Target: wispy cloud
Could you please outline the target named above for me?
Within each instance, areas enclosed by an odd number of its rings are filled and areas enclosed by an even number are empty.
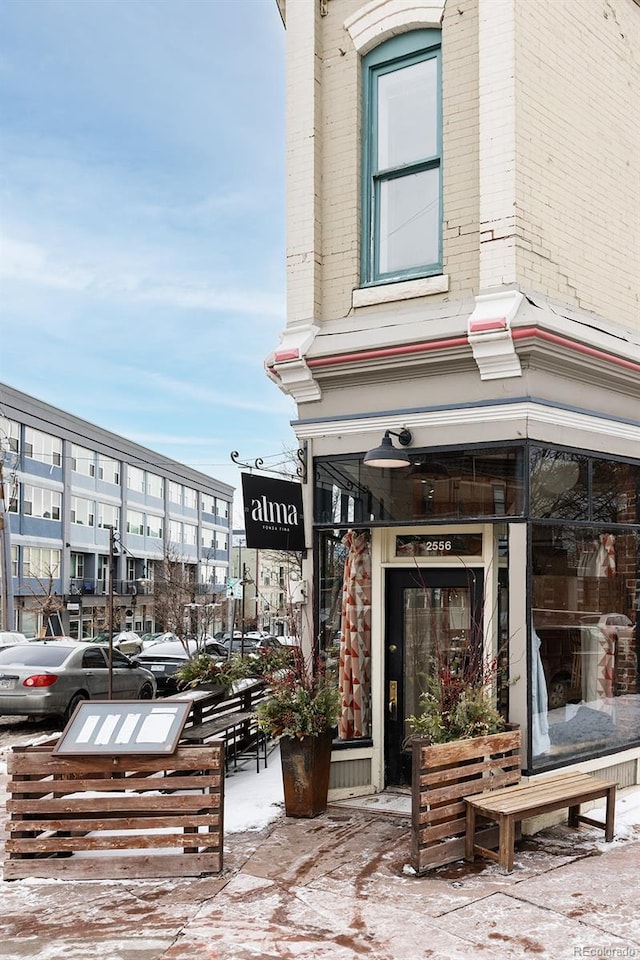
[[[165,374],[141,371],[134,371],[141,384],[151,386],[155,394],[169,394],[175,398],[194,400],[213,409],[233,409],[249,411],[269,411],[274,413],[293,412],[292,401],[277,391],[268,390],[274,401],[265,404],[264,397],[258,399],[246,395],[241,389],[236,392],[231,389],[233,385],[222,382],[220,388],[213,388],[185,379],[172,378]],[[265,386],[269,386],[265,377]]]
[[[0,276],[3,303],[0,377],[26,392],[216,476],[218,465],[226,477],[229,451],[239,447],[251,457],[273,453],[289,435],[294,406],[264,375],[263,358],[276,344],[285,322],[284,267],[284,32],[273,0],[220,0],[179,4],[156,0],[106,4],[102,0],[33,0],[0,5],[0,68],[3,158]]]
[[[267,291],[226,287],[221,283],[184,276],[171,278],[107,271],[104,263],[83,264],[63,259],[41,245],[5,236],[2,242],[2,255],[0,259],[0,278],[5,281],[14,280],[38,286],[84,293],[94,297],[128,301],[132,303],[153,303],[178,309],[197,310],[282,318],[284,313],[284,297]]]

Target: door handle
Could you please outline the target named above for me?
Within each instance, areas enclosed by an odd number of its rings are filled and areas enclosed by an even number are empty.
[[[390,719],[397,720],[397,704],[398,682],[392,679],[389,683],[388,714]]]

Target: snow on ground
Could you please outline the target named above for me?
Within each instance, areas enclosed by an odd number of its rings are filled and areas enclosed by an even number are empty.
[[[267,768],[262,765],[258,774],[252,761],[225,778],[224,805],[224,833],[235,833],[260,830],[282,814],[284,801],[282,773],[279,750],[277,746],[269,752]]]
[[[225,833],[236,833],[248,831],[259,831],[281,815],[284,807],[283,785],[279,749],[277,745],[270,748],[266,769],[261,761],[259,774],[253,760],[248,760],[238,767],[237,771],[230,770],[224,781],[224,825]],[[3,758],[0,762],[0,781],[6,782],[7,768],[6,762]],[[0,800],[5,801],[4,791],[0,791]],[[41,741],[33,739],[33,744]]]

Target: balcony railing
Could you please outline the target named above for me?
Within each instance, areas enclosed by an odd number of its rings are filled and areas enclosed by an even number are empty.
[[[69,588],[68,592],[70,596],[103,596],[109,593],[109,581],[105,578],[72,578],[69,583]],[[144,596],[153,595],[153,581],[138,579],[136,580],[113,580],[113,591],[115,595]]]

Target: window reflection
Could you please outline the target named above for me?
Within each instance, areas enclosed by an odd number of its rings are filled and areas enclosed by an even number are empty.
[[[531,514],[537,517],[558,517],[575,520],[589,520],[588,487],[588,459],[553,449],[534,448],[531,453]]]
[[[619,748],[640,738],[640,703],[638,680],[638,628],[634,594],[638,576],[638,533],[625,531],[614,533],[604,528],[533,525],[532,682],[532,721],[534,766]]]
[[[626,463],[608,461],[594,458],[592,472],[592,519],[600,522],[637,523],[638,486],[640,470],[638,466]]]
[[[473,451],[439,452],[436,458],[418,450],[412,453],[413,465],[405,470],[383,470],[364,466],[361,457],[337,459],[316,462],[316,522],[327,524],[373,523],[522,515],[524,498],[523,465],[523,448],[499,448]]]

